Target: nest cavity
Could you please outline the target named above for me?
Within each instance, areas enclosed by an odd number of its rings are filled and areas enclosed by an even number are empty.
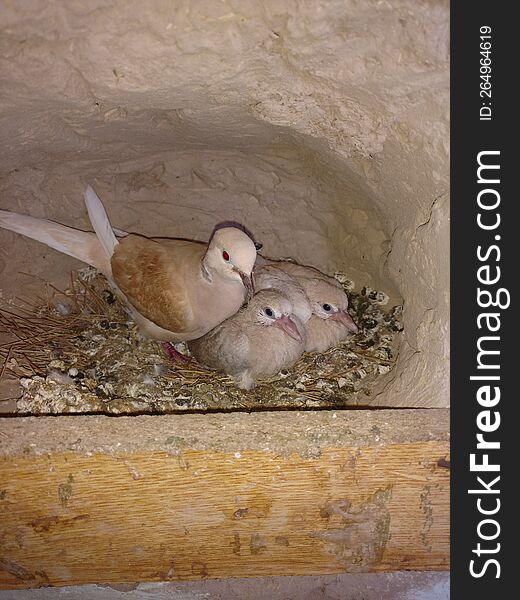
[[[141,335],[104,277],[88,267],[72,277],[69,288],[62,292],[48,283],[47,296],[28,308],[6,304],[0,307],[0,326],[9,336],[10,341],[0,347],[0,356],[3,360],[0,376],[9,372],[20,378],[24,393],[17,403],[17,412],[26,414],[94,413],[113,414],[171,413],[187,411],[324,408],[369,404],[374,382],[392,369],[396,359],[396,334],[402,330],[400,305],[385,310],[388,299],[385,293],[365,287],[359,294],[353,291],[354,284],[342,273],[334,274],[349,296],[350,311],[361,331],[325,353],[305,353],[292,368],[261,382],[252,391],[239,390],[230,378],[202,367],[193,360],[186,364],[172,363],[160,344]]]

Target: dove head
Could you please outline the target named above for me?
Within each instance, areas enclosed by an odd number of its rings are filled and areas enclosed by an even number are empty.
[[[220,277],[243,284],[247,291],[248,298],[253,295],[252,271],[256,258],[257,253],[254,241],[243,231],[236,227],[226,227],[216,229],[209,243],[203,262],[204,266],[211,276]]]
[[[357,334],[358,328],[354,321],[347,311],[348,305],[348,297],[342,288],[326,281],[322,279],[310,279],[301,282],[310,301],[313,314],[324,320],[331,320],[342,325],[349,331]]]
[[[293,308],[291,303],[288,298],[279,292],[272,290],[261,290],[252,299],[247,306],[246,310],[252,314],[255,323],[265,327],[277,327],[283,330],[291,337],[301,342],[302,337],[298,327],[292,317]]]

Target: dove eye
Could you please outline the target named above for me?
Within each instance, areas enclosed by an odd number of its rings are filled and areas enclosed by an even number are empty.
[[[329,304],[326,303],[322,305],[323,311],[324,309],[327,313],[328,312],[332,311],[332,306]]]
[[[271,318],[274,317],[274,311],[270,308],[265,308],[264,311],[267,316]]]
[[[230,261],[230,256],[228,252],[224,250],[222,253],[222,256],[225,261],[228,262]]]

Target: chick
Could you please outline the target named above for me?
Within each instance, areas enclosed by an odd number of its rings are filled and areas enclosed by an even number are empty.
[[[258,292],[263,289],[273,289],[278,291],[285,295],[290,301],[293,307],[293,314],[304,324],[309,320],[312,314],[312,309],[308,298],[303,288],[297,280],[282,270],[273,265],[267,265],[263,266],[256,266],[253,273],[255,288]]]
[[[198,362],[208,367],[224,373],[232,377],[240,389],[252,389],[256,384],[256,380],[268,378],[283,369],[292,366],[303,353],[305,345],[305,329],[298,317],[294,316],[292,303],[284,294],[274,290],[260,290],[247,305],[236,314],[199,339],[188,342],[189,349]]]
[[[352,334],[358,332],[358,327],[348,312],[348,298],[340,283],[333,278],[312,267],[305,266],[289,262],[269,262],[270,267],[278,269],[291,276],[304,290],[311,305],[312,315],[305,324],[306,336],[305,352],[323,352],[335,346]]]

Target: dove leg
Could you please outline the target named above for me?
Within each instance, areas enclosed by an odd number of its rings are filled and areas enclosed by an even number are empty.
[[[162,345],[167,355],[171,358],[173,362],[183,362],[185,363],[190,362],[190,358],[177,351],[172,343],[168,342],[163,342]]]

